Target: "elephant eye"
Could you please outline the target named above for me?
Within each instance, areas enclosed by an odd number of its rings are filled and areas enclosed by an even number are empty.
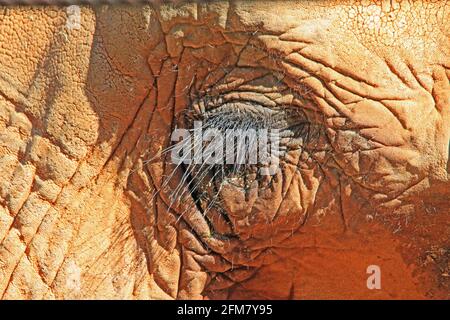
[[[300,108],[284,105],[274,108],[270,108],[251,101],[229,101],[223,102],[221,98],[217,98],[211,101],[201,100],[196,102],[184,112],[178,123],[187,134],[182,141],[178,141],[173,149],[180,153],[177,164],[181,164],[183,168],[183,175],[182,182],[186,183],[194,198],[211,206],[218,203],[218,195],[225,184],[231,185],[245,192],[255,188],[262,190],[270,187],[277,171],[283,163],[289,162],[288,154],[292,151],[298,151],[302,149],[306,142],[314,139],[315,127]]]

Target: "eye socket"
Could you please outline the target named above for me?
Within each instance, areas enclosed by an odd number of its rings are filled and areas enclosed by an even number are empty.
[[[170,166],[174,170],[181,169],[182,175],[177,187],[168,196],[174,201],[187,193],[191,195],[193,203],[209,222],[209,215],[219,214],[227,221],[227,214],[230,198],[221,196],[234,191],[232,187],[246,197],[255,195],[255,188],[257,196],[261,196],[260,192],[269,189],[274,190],[280,180],[280,175],[287,166],[297,166],[304,148],[310,140],[315,138],[312,133],[314,126],[301,108],[285,105],[274,108],[269,108],[251,101],[229,101],[225,102],[219,98],[214,105],[203,104],[202,108],[193,105],[185,110],[177,119],[177,127],[185,131],[182,142],[189,141],[188,152],[191,156],[188,162],[178,163],[176,167]],[[218,146],[222,151],[216,159],[221,160],[217,162],[210,162],[206,161],[211,154],[212,146]],[[223,139],[204,139],[207,130],[214,130]],[[232,139],[234,143],[229,150],[227,143],[227,133],[236,131]],[[195,153],[198,146],[200,151],[200,161],[196,161]],[[199,130],[200,134],[200,142],[196,148],[195,140]],[[261,149],[263,154],[267,154],[266,161],[260,162]],[[300,151],[295,157],[291,156],[290,151]],[[256,162],[247,161],[256,154]],[[272,166],[274,157],[278,159],[273,170]],[[227,163],[229,156],[237,162]],[[239,158],[240,151],[244,151],[244,158]],[[266,135],[266,139],[262,139],[262,149],[260,137]],[[168,179],[176,175],[168,173]],[[266,198],[272,193],[264,193]],[[168,147],[169,152],[175,145]]]

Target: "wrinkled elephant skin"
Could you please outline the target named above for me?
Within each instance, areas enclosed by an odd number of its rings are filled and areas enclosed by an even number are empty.
[[[450,104],[450,6],[444,1],[395,1],[379,4],[339,1],[216,1],[193,3],[81,7],[79,27],[71,25],[65,7],[3,7],[0,11],[0,296],[4,299],[78,299],[101,298],[138,299],[329,299],[448,299],[450,295],[450,179],[449,170]],[[170,147],[172,131],[187,115],[203,106],[233,106],[242,117],[261,109],[265,113],[285,107],[302,119],[304,129],[297,149],[289,149],[280,164],[280,170],[265,183],[256,179],[249,185],[232,184],[229,175],[222,178],[186,175],[187,167],[173,165],[162,150]],[[382,288],[369,288],[367,268],[373,265],[380,267]],[[211,206],[211,194],[221,200]],[[211,192],[211,184],[221,186]]]

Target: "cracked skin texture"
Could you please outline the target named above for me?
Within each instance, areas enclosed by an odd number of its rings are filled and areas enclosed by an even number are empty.
[[[12,7],[0,9],[0,294],[3,299],[75,299],[98,298],[139,299],[215,299],[219,298],[302,299],[448,299],[450,294],[449,271],[450,242],[449,201],[450,70],[449,7],[446,1],[313,1],[267,1],[219,2],[167,5],[81,7],[81,29],[67,29],[65,8],[49,7]],[[167,194],[182,180],[178,171],[167,184],[162,183],[172,166],[162,157],[146,162],[166,146],[177,115],[191,105],[193,97],[209,95],[242,101],[252,101],[265,106],[289,105],[300,108],[322,132],[315,141],[305,141],[304,152],[291,154],[271,192],[256,190],[247,194],[228,185],[222,192],[223,206],[230,220],[226,224],[215,214],[208,225],[199,211],[186,206],[193,201],[188,191],[169,207]],[[381,266],[382,289],[370,291],[366,285],[368,265]]]

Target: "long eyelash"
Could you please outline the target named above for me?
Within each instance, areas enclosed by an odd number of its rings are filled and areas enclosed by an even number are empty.
[[[181,163],[174,167],[164,179],[159,190],[155,193],[152,199],[169,184],[175,176],[176,171],[182,170],[182,175],[174,189],[169,194],[169,209],[179,200],[188,194],[192,196],[193,202],[179,214],[177,222],[182,218],[184,214],[196,206],[208,222],[212,230],[215,230],[207,216],[212,208],[218,209],[216,214],[220,214],[221,204],[220,194],[225,181],[247,191],[255,180],[261,185],[263,177],[267,188],[271,187],[273,179],[261,176],[258,172],[259,167],[248,164],[208,164],[207,160],[212,156],[213,151],[205,155],[202,164],[196,164],[186,165]],[[188,108],[179,115],[179,123],[193,134],[193,121],[203,121],[203,129],[213,128],[223,132],[229,129],[233,130],[266,129],[270,131],[273,127],[282,131],[279,139],[290,142],[283,146],[286,151],[299,149],[303,149],[303,145],[309,144],[312,140],[320,138],[320,133],[313,129],[314,125],[310,123],[303,113],[290,107],[277,108],[275,112],[265,114],[260,112],[261,107],[254,112],[239,111],[230,107],[228,111],[219,109],[213,112],[205,110],[198,111]],[[176,146],[175,142],[149,159],[144,160],[145,165],[158,158],[165,158]],[[244,148],[255,143],[256,137],[249,136],[247,142],[239,147]],[[238,153],[238,144],[234,143],[234,158]],[[221,214],[231,227],[233,227],[226,214]],[[229,179],[235,176],[238,184]],[[250,178],[249,173],[256,174]],[[267,148],[266,153],[270,156]],[[206,148],[204,144],[202,151]],[[255,106],[253,102],[250,106]]]

